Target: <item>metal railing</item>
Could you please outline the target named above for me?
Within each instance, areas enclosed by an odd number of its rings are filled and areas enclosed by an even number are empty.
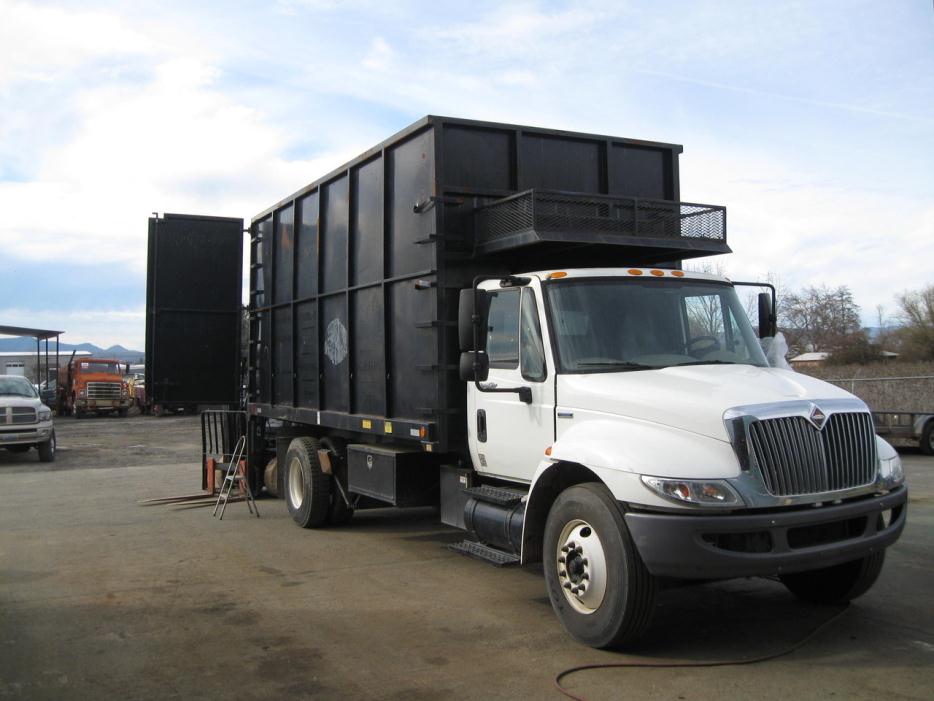
[[[202,411],[201,416],[202,450],[202,489],[208,489],[208,459],[213,458],[217,463],[226,464],[231,460],[239,440],[247,435],[247,415],[246,411],[213,409]]]

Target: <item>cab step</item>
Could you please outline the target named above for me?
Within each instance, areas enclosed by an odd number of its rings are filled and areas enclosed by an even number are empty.
[[[477,500],[502,506],[509,507],[514,506],[520,502],[527,492],[518,490],[487,485],[483,485],[475,487],[467,488],[462,489],[462,492]]]
[[[520,560],[519,556],[503,551],[475,541],[464,540],[460,542],[447,545],[446,547],[451,550],[477,559],[485,561],[498,567],[512,566],[520,564]]]

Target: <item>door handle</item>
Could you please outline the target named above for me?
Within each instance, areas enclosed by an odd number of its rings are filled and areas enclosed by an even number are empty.
[[[486,413],[484,409],[479,409],[477,412],[477,436],[479,442],[487,442],[487,428]]]

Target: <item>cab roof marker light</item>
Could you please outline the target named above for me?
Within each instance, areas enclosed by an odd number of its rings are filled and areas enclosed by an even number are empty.
[[[658,269],[654,269],[649,272],[653,275],[657,277],[664,276],[664,271]]]
[[[643,271],[638,269],[630,269],[627,271],[629,275],[640,276],[643,274]]]
[[[567,272],[561,271],[557,271],[549,274],[547,279],[558,279],[563,278],[567,276]]]
[[[676,277],[684,277],[685,273],[684,272],[679,270],[672,271],[672,275]]]

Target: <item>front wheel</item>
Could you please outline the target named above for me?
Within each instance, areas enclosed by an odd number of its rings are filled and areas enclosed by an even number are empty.
[[[38,444],[38,451],[40,462],[50,462],[54,461],[56,452],[56,439],[54,429],[49,439],[50,440]]]
[[[648,629],[654,612],[657,583],[640,558],[626,527],[620,507],[603,484],[586,483],[571,487],[561,493],[550,510],[545,526],[543,559],[548,593],[555,613],[572,636],[584,644],[599,648],[619,647],[634,642]]]
[[[870,589],[880,574],[885,558],[885,551],[881,550],[870,554],[860,559],[821,569],[796,573],[781,575],[780,580],[797,598],[808,603],[827,604],[843,604],[860,596]]]

